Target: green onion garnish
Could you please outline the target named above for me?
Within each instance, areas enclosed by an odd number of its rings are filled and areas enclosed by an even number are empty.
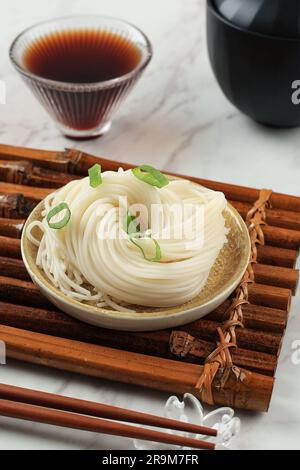
[[[60,229],[67,225],[69,221],[71,216],[71,212],[67,203],[63,202],[62,202],[52,209],[49,212],[47,216],[47,221],[50,228],[55,229]],[[51,223],[51,219],[56,215],[62,211],[66,210],[66,212],[64,216],[60,221]]]
[[[137,239],[143,237],[143,233],[140,230],[140,224],[136,221],[134,216],[131,215],[129,211],[128,211],[124,221],[124,229],[127,233],[129,235],[129,239],[133,244],[139,248],[142,253],[145,260],[153,262],[157,262],[161,260],[161,251],[160,246],[156,240],[150,237],[146,237],[152,239],[155,245],[155,256],[150,258],[146,256],[145,252],[143,248],[137,241]]]
[[[142,165],[140,166],[135,168],[131,170],[134,176],[140,180],[151,185],[156,187],[161,188],[169,184],[169,181],[165,175],[164,175],[158,170],[149,165]]]
[[[129,211],[128,211],[124,221],[124,229],[126,232],[126,233],[130,235],[140,232],[140,224],[136,221],[134,216],[131,215]]]
[[[101,165],[97,163],[90,168],[89,167],[88,173],[89,175],[90,185],[93,189],[94,188],[98,187],[102,182],[101,171]]]
[[[132,243],[139,248],[142,253],[145,260],[152,262],[158,262],[160,261],[162,256],[161,254],[161,250],[160,246],[156,240],[152,238],[151,238],[153,241],[155,245],[155,256],[151,258],[147,257],[141,245],[139,245],[137,241],[136,241],[138,237],[134,236],[130,236],[129,238]]]

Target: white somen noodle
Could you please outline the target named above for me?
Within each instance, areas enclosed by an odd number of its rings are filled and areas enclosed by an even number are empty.
[[[54,286],[66,295],[79,301],[120,311],[135,310],[134,305],[152,307],[170,307],[183,304],[198,295],[205,285],[211,269],[226,241],[227,230],[225,226],[224,212],[227,204],[223,193],[212,191],[194,184],[186,180],[173,180],[165,187],[159,188],[146,183],[136,178],[130,170],[126,171],[121,169],[117,172],[109,171],[102,173],[102,184],[95,188],[90,187],[89,177],[72,181],[45,199],[45,207],[42,220],[32,222],[27,228],[27,238],[38,247],[36,262]],[[143,204],[150,212],[153,204],[159,205],[162,209],[162,227],[161,238],[155,235],[146,237],[139,241],[143,248],[146,258],[139,247],[132,242],[122,222],[124,218],[117,216],[124,213],[123,200],[126,196],[128,207],[134,204]],[[181,220],[172,217],[169,208],[173,204],[180,206],[190,203],[203,209],[203,238],[200,239],[197,227],[193,229],[193,213],[189,218]],[[66,202],[71,212],[71,217],[67,225],[58,230],[49,227],[47,220],[47,215],[51,209],[62,202]],[[187,224],[192,231],[193,237],[175,237],[181,224]],[[109,237],[98,236],[104,228],[109,232],[116,230],[123,236]],[[159,246],[161,254],[159,261],[149,261],[155,254],[154,238]],[[40,241],[33,235],[33,229],[37,226],[43,233]],[[162,235],[168,231],[172,234],[169,238]],[[151,217],[148,232],[151,233]]]

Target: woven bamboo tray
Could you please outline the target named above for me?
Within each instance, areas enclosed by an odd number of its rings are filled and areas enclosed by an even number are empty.
[[[179,329],[141,333],[115,332],[84,324],[64,314],[46,300],[31,281],[21,260],[20,238],[24,221],[34,206],[50,192],[71,180],[87,174],[87,170],[96,162],[100,162],[103,170],[115,170],[120,166],[128,169],[130,165],[102,159],[74,150],[59,152],[0,145],[0,339],[6,343],[8,357],[101,378],[110,379],[179,394],[189,392],[196,394],[205,402],[227,405],[251,410],[266,411],[270,403],[278,359],[288,319],[292,296],[297,290],[298,274],[295,265],[300,245],[300,197],[291,196],[195,178],[189,178],[212,189],[223,191],[230,202],[248,222],[249,230],[255,228],[253,242],[253,258],[248,277],[232,297],[206,317]]]

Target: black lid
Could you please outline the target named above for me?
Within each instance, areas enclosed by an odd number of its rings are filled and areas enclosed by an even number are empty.
[[[300,0],[213,0],[216,9],[228,20],[232,23],[244,29],[259,33],[275,36],[294,38],[300,38]]]

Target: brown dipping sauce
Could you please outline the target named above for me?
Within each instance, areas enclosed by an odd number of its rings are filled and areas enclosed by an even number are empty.
[[[119,77],[132,71],[138,64],[141,58],[141,52],[131,41],[115,33],[90,29],[75,29],[66,31],[51,33],[32,42],[30,46],[25,50],[23,60],[25,68],[30,72],[45,78],[64,82],[77,83],[90,83],[99,82]]]
[[[75,29],[48,34],[35,40],[26,48],[23,57],[24,68],[35,75],[60,82],[80,84],[89,84],[102,82],[124,76],[135,69],[141,60],[142,53],[132,41],[118,34],[104,30],[86,29]],[[55,118],[64,125],[81,131],[95,128],[102,122],[109,118],[109,114],[118,101],[123,90],[127,91],[129,85],[118,83],[111,87],[98,88],[91,91],[57,89],[53,88],[50,102],[55,104],[57,108],[51,111]],[[47,90],[44,94],[45,101],[49,102]]]

